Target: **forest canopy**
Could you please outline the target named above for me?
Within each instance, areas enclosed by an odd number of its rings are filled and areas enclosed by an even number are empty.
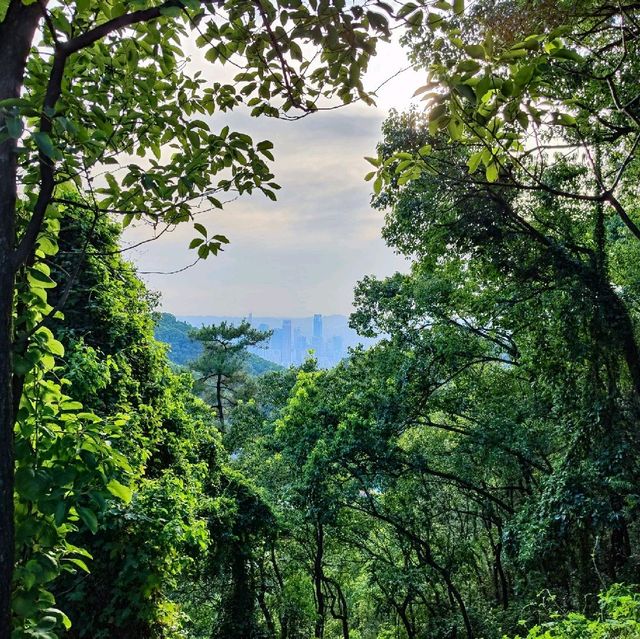
[[[639,636],[640,416],[638,147],[640,140],[640,6],[603,1],[414,0],[407,3],[281,0],[51,3],[0,1],[0,442],[0,638],[435,639],[635,638]],[[358,100],[372,102],[361,80],[379,41],[386,39],[397,29],[412,64],[427,77],[405,112],[390,112],[370,161],[373,207],[384,219],[383,240],[411,263],[408,271],[381,278],[363,275],[354,293],[353,327],[377,345],[355,349],[336,367],[321,371],[311,355],[302,366],[258,371],[248,351],[270,336],[247,323],[208,325],[192,331],[156,311],[157,301],[121,253],[122,228],[143,220],[162,230],[190,224],[196,260],[217,255],[229,239],[194,219],[195,210],[224,208],[223,194],[277,196],[271,143],[213,125],[210,115],[246,106],[257,117],[297,118]],[[241,66],[231,85],[190,72],[182,47],[192,37],[208,62]],[[180,368],[170,363],[162,331],[180,345]]]

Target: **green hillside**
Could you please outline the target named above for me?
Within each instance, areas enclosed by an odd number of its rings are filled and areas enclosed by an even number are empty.
[[[175,364],[184,366],[196,359],[202,351],[201,345],[190,338],[189,333],[193,328],[190,324],[176,319],[176,317],[168,313],[160,313],[158,319],[155,330],[156,339],[169,345],[168,357]],[[258,376],[270,371],[283,369],[283,367],[250,352],[247,359],[247,369],[253,375]]]

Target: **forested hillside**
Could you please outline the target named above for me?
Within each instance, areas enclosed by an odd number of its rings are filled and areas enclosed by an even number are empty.
[[[214,3],[198,0],[48,3],[0,1],[0,416],[0,639],[631,639],[640,638],[640,212],[638,198],[640,159],[640,5],[599,0],[428,0],[404,3],[288,0]],[[373,102],[361,79],[377,46],[398,31],[412,65],[426,73],[417,104],[389,114],[371,158],[372,207],[384,220],[383,241],[411,263],[407,272],[378,278],[364,275],[354,291],[353,328],[376,345],[354,349],[335,367],[321,370],[312,357],[299,367],[268,366],[249,353],[271,336],[247,322],[209,324],[193,330],[170,315],[157,316],[158,295],[149,291],[123,253],[122,228],[146,222],[157,237],[179,225],[191,226],[196,262],[218,255],[229,240],[196,218],[248,193],[277,200],[271,144],[212,123],[245,104],[255,116],[294,119],[357,101]],[[190,67],[185,44],[201,49],[204,61],[240,67],[232,84],[214,83]]]
[[[168,356],[171,362],[178,365],[187,365],[194,362],[201,354],[203,349],[201,344],[190,335],[195,328],[188,323],[178,320],[170,313],[159,313],[154,334],[157,340],[169,345]],[[269,371],[279,370],[281,366],[267,360],[253,353],[246,353],[246,367],[248,372],[253,375],[260,375]]]

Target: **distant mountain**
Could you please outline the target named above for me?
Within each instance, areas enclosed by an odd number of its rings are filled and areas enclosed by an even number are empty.
[[[196,359],[202,352],[202,345],[189,337],[189,331],[195,327],[184,321],[180,321],[173,315],[166,313],[161,313],[156,325],[155,334],[156,339],[169,345],[170,349],[168,353],[169,359],[174,363],[183,366]],[[258,376],[268,371],[281,369],[282,367],[250,352],[247,359],[247,368],[249,373]]]

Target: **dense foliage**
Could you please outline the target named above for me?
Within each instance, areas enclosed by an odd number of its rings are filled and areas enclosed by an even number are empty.
[[[190,335],[202,345],[189,370],[170,367],[166,347],[154,339],[155,301],[121,257],[113,215],[152,216],[172,225],[191,216],[190,201],[200,193],[212,198],[211,175],[229,175],[213,189],[272,192],[269,146],[223,130],[219,135],[175,115],[177,103],[204,113],[243,100],[232,88],[208,93],[178,65],[180,38],[195,25],[208,36],[198,40],[210,59],[241,51],[250,70],[236,78],[257,114],[300,107],[312,111],[320,94],[337,92],[345,102],[363,93],[358,76],[375,44],[365,29],[387,32],[380,14],[337,3],[225,4],[230,19],[220,28],[208,3],[171,2],[126,13],[125,6],[40,6],[48,29],[27,67],[25,99],[1,104],[6,142],[26,135],[24,148],[14,149],[25,185],[10,233],[19,269],[10,277],[8,333],[0,331],[0,359],[11,337],[11,390],[0,394],[13,434],[4,459],[12,479],[0,473],[0,494],[15,523],[0,530],[15,552],[0,549],[0,563],[12,557],[12,637],[101,637],[255,639],[502,639],[610,639],[640,637],[640,493],[640,410],[638,145],[640,141],[640,95],[637,88],[640,8],[634,3],[479,0],[470,6],[457,0],[380,6],[406,27],[404,43],[430,79],[418,91],[428,107],[389,115],[373,166],[374,207],[385,214],[384,240],[412,263],[408,273],[364,278],[356,287],[352,326],[380,342],[368,350],[358,349],[332,370],[317,370],[316,362],[250,375],[247,350],[269,336],[246,324],[205,326]],[[122,179],[109,178],[98,202],[89,170],[72,180],[80,167],[131,149],[159,156],[149,172],[132,163]],[[58,82],[43,100],[43,77],[70,62],[82,83]],[[227,241],[196,223],[193,247],[202,257]],[[26,15],[28,4],[0,2],[0,30]],[[111,127],[122,114],[155,114],[142,131],[137,123]],[[324,53],[309,66],[296,39],[320,45]],[[58,184],[37,220],[40,196],[56,168]],[[171,163],[161,164],[161,145],[179,145]],[[165,317],[160,331],[184,333],[184,326]],[[133,89],[113,80],[123,68],[132,74]],[[39,130],[29,119],[35,104],[44,105]],[[292,32],[272,26],[276,18],[295,23]],[[116,90],[81,92],[108,80]]]
[[[189,244],[199,260],[218,253],[228,239],[194,220],[194,215],[223,207],[224,192],[234,197],[256,191],[273,200],[278,187],[268,163],[274,159],[268,139],[256,143],[247,135],[224,126],[215,129],[210,116],[246,104],[253,115],[295,117],[319,110],[324,99],[335,96],[345,104],[357,99],[372,102],[360,80],[379,38],[388,36],[387,20],[379,11],[323,2],[212,2],[205,0],[136,0],[132,2],[81,0],[71,3],[24,0],[0,1],[0,211],[0,519],[0,631],[8,635],[10,627],[46,636],[62,617],[49,616],[32,628],[11,620],[14,577],[30,591],[35,571],[15,571],[16,547],[35,534],[16,529],[16,516],[25,515],[20,493],[33,503],[36,489],[43,493],[51,478],[34,479],[32,473],[46,472],[34,462],[24,472],[29,489],[15,472],[23,454],[21,436],[33,447],[43,431],[30,427],[40,404],[28,393],[53,383],[44,403],[59,431],[67,399],[61,395],[64,383],[37,377],[46,373],[55,378],[55,357],[63,357],[61,346],[45,330],[44,322],[60,310],[46,302],[46,291],[56,284],[49,276],[48,256],[55,252],[52,225],[65,206],[82,211],[83,225],[92,230],[107,216],[117,217],[125,226],[140,219],[155,226],[161,234],[181,223],[192,223],[196,235]],[[203,77],[203,70],[191,65],[186,45],[194,43],[204,65],[228,64],[240,70],[228,84]],[[73,497],[58,517],[56,527],[66,526],[66,511],[96,529],[95,503],[76,504]],[[32,597],[25,606],[14,596],[14,613],[28,619],[52,602]],[[89,501],[100,502],[101,484],[116,481],[108,463]],[[69,463],[67,447],[58,460],[53,443],[64,435],[51,435],[51,465]],[[60,569],[42,567],[35,581],[49,581]],[[70,287],[82,268],[77,265],[62,277]],[[50,534],[44,547],[61,543],[67,530],[59,530],[56,539]],[[65,489],[74,489],[73,478],[65,477]],[[107,455],[104,450],[97,455],[98,467]]]

